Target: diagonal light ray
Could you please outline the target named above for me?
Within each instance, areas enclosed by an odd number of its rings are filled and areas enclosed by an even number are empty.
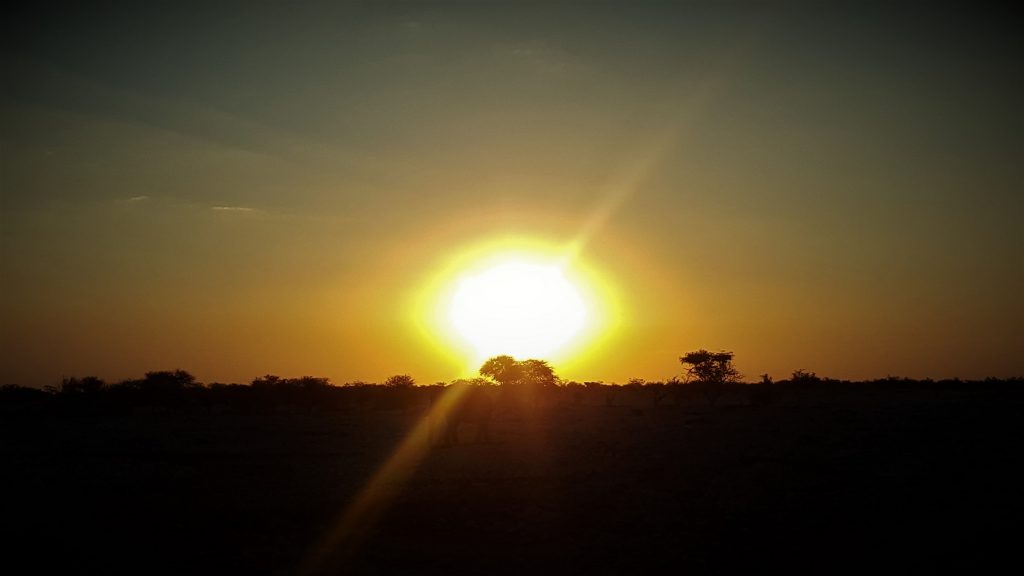
[[[339,557],[348,558],[357,551],[369,530],[391,506],[430,449],[434,431],[445,422],[468,389],[468,386],[451,386],[445,388],[440,396],[374,474],[321,538],[312,545],[293,573],[297,576],[305,576],[318,573],[330,559]]]
[[[591,239],[601,231],[627,201],[633,198],[679,142],[690,125],[708,106],[718,88],[719,82],[707,81],[700,84],[685,97],[680,94],[681,90],[673,90],[673,99],[681,101],[672,120],[663,126],[650,131],[643,145],[635,147],[635,151],[608,180],[600,194],[601,199],[582,225],[579,232],[569,245],[568,258],[574,258],[584,249]]]
[[[757,34],[740,36],[720,57],[713,73],[695,84],[679,84],[668,90],[663,100],[648,107],[654,111],[671,110],[673,114],[670,119],[657,128],[650,129],[644,143],[632,146],[635,151],[608,180],[600,194],[601,198],[572,241],[568,245],[566,260],[574,259],[629,200],[639,193],[646,182],[683,138],[692,123],[706,113],[717,98],[745,64],[759,41]]]

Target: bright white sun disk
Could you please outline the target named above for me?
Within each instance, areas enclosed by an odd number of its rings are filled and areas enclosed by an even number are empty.
[[[583,299],[559,266],[515,260],[497,264],[476,274],[468,274],[459,279],[450,306],[449,317],[456,332],[473,346],[482,358],[507,353],[518,358],[545,357],[570,342],[584,328],[587,312]]]

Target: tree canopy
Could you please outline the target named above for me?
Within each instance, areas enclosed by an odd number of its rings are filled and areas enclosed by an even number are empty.
[[[407,388],[415,385],[415,380],[410,374],[396,374],[386,379],[383,385],[391,387]]]
[[[490,377],[503,386],[524,386],[543,387],[552,386],[557,383],[557,377],[552,367],[545,360],[531,359],[519,361],[509,355],[500,355],[491,358],[484,362],[479,371],[482,376]]]
[[[714,384],[740,381],[742,377],[736,368],[732,365],[733,353],[724,351],[716,352],[710,352],[704,349],[687,353],[680,358],[680,363],[691,366],[687,369],[687,381],[709,384]]]

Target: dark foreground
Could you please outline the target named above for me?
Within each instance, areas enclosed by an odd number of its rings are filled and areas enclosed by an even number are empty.
[[[960,386],[938,388],[835,387],[827,390],[791,390],[763,406],[725,397],[714,409],[699,401],[657,407],[623,390],[608,405],[605,391],[524,411],[499,413],[489,442],[472,442],[472,427],[464,428],[460,445],[433,447],[414,441],[398,448],[427,410],[425,402],[406,407],[274,408],[233,405],[131,405],[67,400],[0,405],[3,472],[3,566],[24,565],[23,573],[248,574],[339,573],[447,574],[733,572],[755,568],[807,572],[953,568],[980,574],[1019,557],[1024,479],[1023,391],[1017,387]]]

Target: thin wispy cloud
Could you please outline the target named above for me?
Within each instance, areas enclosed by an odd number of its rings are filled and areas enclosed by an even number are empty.
[[[251,213],[258,212],[256,208],[241,206],[231,206],[219,205],[217,206],[212,206],[211,210],[223,212]]]
[[[119,197],[112,200],[112,204],[119,205],[137,205],[146,203],[152,199],[147,195],[135,195],[137,196],[123,197]]]
[[[146,195],[139,195],[120,199],[115,202],[126,205],[139,205],[144,204],[151,205],[153,209],[177,211],[185,210],[194,214],[199,214],[203,212],[213,212],[225,214],[266,214],[266,211],[250,206],[221,204],[215,205],[177,200],[172,198],[153,197]]]

